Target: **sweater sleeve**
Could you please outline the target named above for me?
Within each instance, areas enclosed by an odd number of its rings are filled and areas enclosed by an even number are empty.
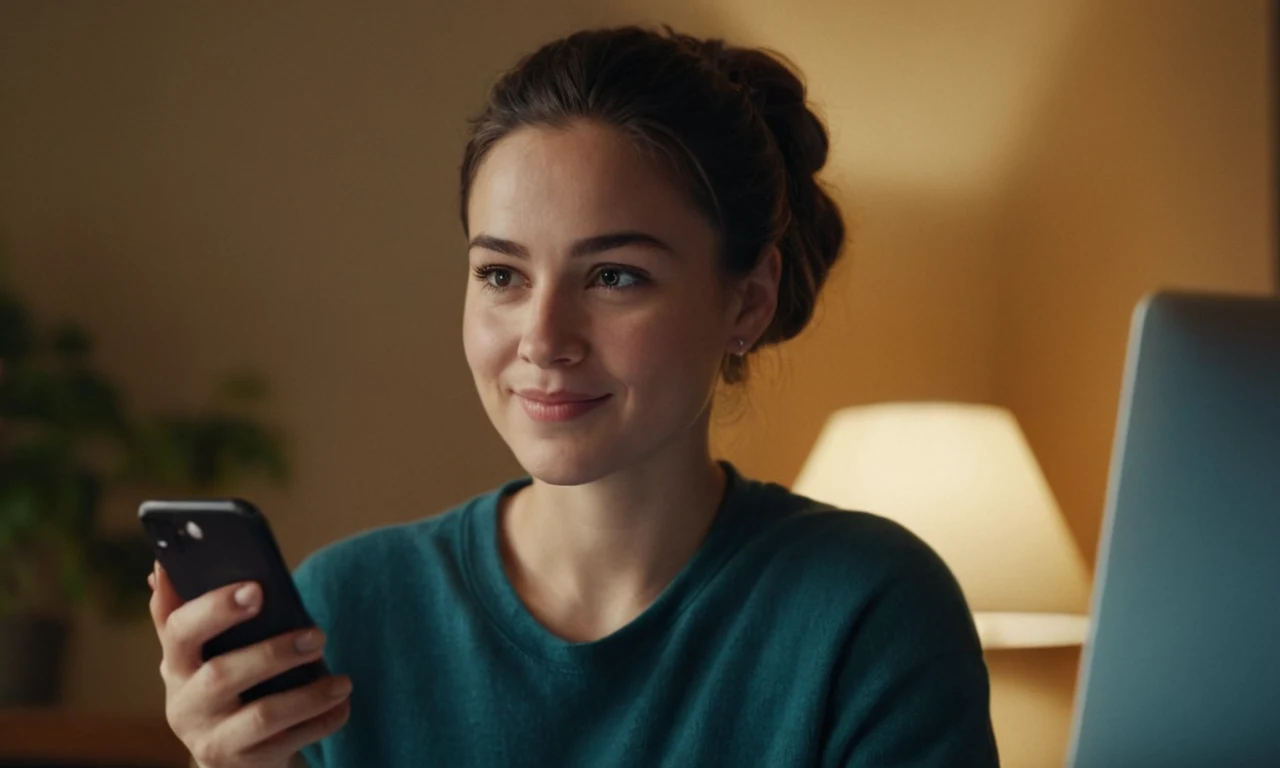
[[[322,579],[319,573],[318,558],[313,555],[304,561],[292,574],[301,599],[312,620],[323,630],[327,632],[330,625],[327,602],[323,599],[324,595],[321,586]],[[304,746],[299,753],[309,768],[323,768],[326,764],[321,740]],[[292,765],[302,764],[295,758]]]
[[[902,766],[925,768],[991,768],[999,764],[990,718],[988,675],[973,620],[957,582],[940,558],[922,544],[898,560],[897,576],[887,580],[855,622],[833,680],[825,733],[822,764],[827,768],[884,768]]]

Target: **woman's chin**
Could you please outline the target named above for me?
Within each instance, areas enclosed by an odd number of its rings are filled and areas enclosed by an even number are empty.
[[[560,486],[572,486],[585,484],[597,480],[614,470],[613,451],[606,449],[593,449],[589,446],[557,445],[547,444],[548,441],[538,441],[536,445],[518,446],[514,452],[518,461],[528,475],[544,483]]]

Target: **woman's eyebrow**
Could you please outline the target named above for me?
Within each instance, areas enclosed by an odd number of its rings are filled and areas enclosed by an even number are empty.
[[[480,248],[509,256],[520,258],[528,258],[528,252],[525,247],[512,241],[483,234],[478,234],[469,241],[468,249]]]
[[[589,237],[575,243],[570,251],[574,258],[593,255],[619,248],[630,246],[639,246],[674,254],[675,250],[660,238],[641,231],[622,231]],[[469,248],[480,248],[516,258],[528,258],[529,252],[525,246],[513,241],[481,233],[472,238],[469,243]]]
[[[578,241],[571,250],[571,256],[578,257],[592,255],[614,249],[630,246],[639,246],[674,254],[675,250],[669,245],[657,237],[641,231],[623,231],[595,236]]]

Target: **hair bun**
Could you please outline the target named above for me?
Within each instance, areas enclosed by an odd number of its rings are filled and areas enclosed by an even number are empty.
[[[720,40],[702,41],[702,53],[733,85],[741,88],[770,131],[786,166],[789,222],[778,243],[783,256],[783,271],[775,317],[763,340],[774,342],[790,339],[799,334],[812,317],[818,294],[844,245],[845,227],[837,205],[816,181],[815,174],[826,165],[829,153],[829,137],[822,121],[809,107],[805,84],[784,56],[764,49],[728,47]]]
[[[721,40],[701,40],[701,54],[733,84],[742,90],[772,132],[789,169],[795,173],[812,175],[826,165],[829,149],[828,135],[821,121],[810,108],[807,102],[805,84],[787,60],[779,54],[761,49],[730,47]]]

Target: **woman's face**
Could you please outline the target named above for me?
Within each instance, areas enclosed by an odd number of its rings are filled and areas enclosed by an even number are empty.
[[[464,348],[479,394],[490,419],[528,473],[554,485],[575,485],[595,480],[705,436],[707,412],[722,359],[736,332],[743,331],[741,304],[727,289],[716,262],[716,233],[658,163],[640,153],[620,131],[595,123],[577,122],[565,128],[524,127],[495,144],[475,175],[469,202],[470,268],[464,315]]]

